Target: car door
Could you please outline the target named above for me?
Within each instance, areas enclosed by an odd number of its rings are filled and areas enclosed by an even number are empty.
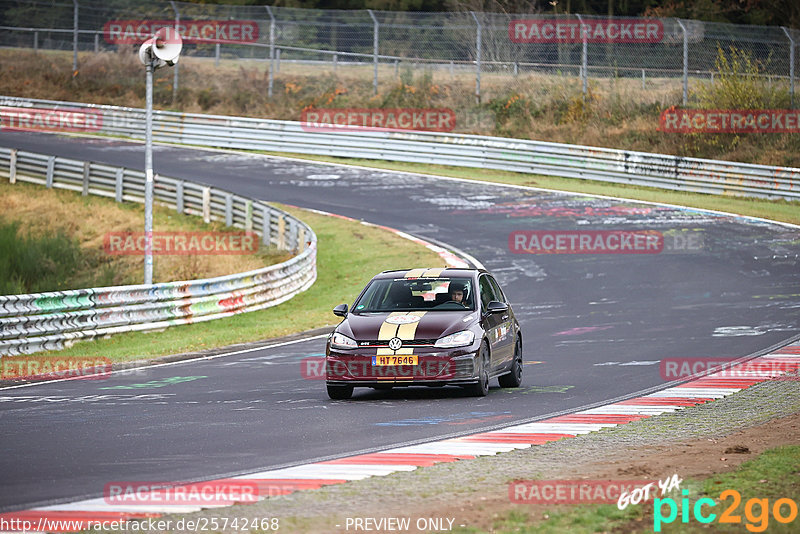
[[[488,276],[488,278],[493,290],[493,300],[504,303],[509,306],[509,310],[503,313],[499,313],[500,319],[498,323],[498,335],[499,333],[498,349],[501,359],[500,363],[504,368],[509,366],[513,359],[515,340],[516,340],[514,328],[513,313],[507,300],[498,283],[492,276]]]
[[[483,327],[486,332],[490,345],[491,358],[490,365],[490,373],[492,373],[500,367],[507,356],[504,353],[501,324],[503,321],[503,313],[486,314],[488,303],[496,299],[497,296],[491,282],[489,275],[482,274],[479,279],[479,286],[481,310],[483,321]]]

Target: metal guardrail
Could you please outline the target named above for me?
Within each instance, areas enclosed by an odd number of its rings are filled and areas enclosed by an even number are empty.
[[[179,213],[202,216],[206,222],[213,220],[222,221],[227,225],[257,232],[264,244],[295,252],[295,256],[285,262],[256,270],[214,278],[153,284],[83,289],[33,294],[0,296],[0,356],[21,354],[60,349],[74,340],[87,339],[123,332],[159,329],[174,325],[202,322],[274,306],[309,288],[316,279],[316,235],[305,223],[276,208],[232,193],[183,180],[157,176],[154,191],[155,202],[173,208]],[[0,173],[13,182],[22,181],[95,195],[136,202],[144,201],[144,172],[5,148],[0,148]]]
[[[200,146],[412,162],[492,169],[655,187],[665,189],[714,194],[800,200],[800,168],[777,167],[594,147],[484,136],[408,131],[370,131],[354,127],[317,128],[299,122],[155,111],[153,133],[155,141]],[[67,110],[98,113],[103,117],[100,125],[92,133],[143,139],[144,117],[143,109],[0,96],[0,116],[4,106],[45,110]]]

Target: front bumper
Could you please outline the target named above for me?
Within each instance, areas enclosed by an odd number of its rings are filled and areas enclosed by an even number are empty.
[[[475,375],[477,351],[473,346],[454,349],[415,349],[414,354],[417,358],[417,365],[376,366],[371,363],[376,353],[375,349],[357,349],[350,351],[344,351],[328,348],[326,356],[326,380],[328,384],[361,386],[400,385],[443,385],[452,384],[456,385],[476,383],[479,378]]]

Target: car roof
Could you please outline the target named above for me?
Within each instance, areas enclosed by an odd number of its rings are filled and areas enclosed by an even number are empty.
[[[484,269],[448,268],[421,268],[392,270],[384,271],[374,277],[374,279],[388,279],[411,278],[448,278],[452,277],[467,278],[471,278],[477,276],[478,274],[488,272]]]

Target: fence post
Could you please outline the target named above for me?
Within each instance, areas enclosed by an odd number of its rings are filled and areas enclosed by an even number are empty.
[[[85,161],[83,164],[83,171],[82,192],[82,196],[88,196],[89,190],[90,163],[91,162]]]
[[[579,14],[575,14],[579,21],[581,37],[582,37],[582,51],[581,68],[582,90],[584,101],[588,90],[588,43],[587,32],[584,28],[582,18]]]
[[[646,78],[645,69],[642,69],[642,89],[645,90]]]
[[[482,42],[482,26],[474,11],[469,11],[475,21],[477,26],[476,41],[476,88],[475,92],[476,98],[476,103],[480,104],[481,94],[481,64]]]
[[[266,9],[270,18],[269,45],[269,58],[270,58],[268,70],[268,96],[270,99],[273,95],[273,76],[275,53],[275,19],[270,6],[265,6]]]
[[[17,153],[17,149],[11,149],[10,152],[9,175],[9,180],[10,184],[15,184],[16,182]]]
[[[34,51],[37,52],[38,52],[39,46],[39,33],[38,31],[34,31]]]
[[[49,156],[46,173],[46,188],[53,188],[54,174],[55,156]]]
[[[680,19],[676,19],[683,32],[683,95],[682,100],[684,106],[687,105],[688,99],[688,32],[686,27]]]
[[[115,174],[115,201],[119,203],[123,202],[123,180],[124,168],[117,168]]]
[[[94,52],[97,53],[99,52],[99,32],[95,32],[94,37]]]
[[[177,99],[178,88],[179,84],[179,64],[175,63],[173,67],[173,80],[172,101],[173,106]],[[170,2],[172,7],[175,14],[175,31],[177,32],[179,27],[180,19],[180,13],[174,1],[172,0]]]
[[[373,21],[373,60],[374,64],[373,85],[373,94],[377,95],[378,91],[378,69],[379,37],[379,23],[372,10],[368,9],[367,11],[372,19]]]
[[[271,232],[270,209],[262,206],[262,242],[265,246],[269,247],[271,243]]]
[[[337,71],[338,58],[338,54],[333,54],[333,72],[336,73]]]
[[[78,62],[78,41],[79,11],[79,7],[78,0],[73,0],[73,77],[78,68],[77,66]]]
[[[228,193],[225,196],[225,225],[229,227],[233,226],[233,199],[232,194]]]
[[[184,214],[184,182],[181,180],[176,183],[176,212],[180,214]]]
[[[281,50],[282,49],[278,48],[276,50],[276,72],[280,72],[280,63],[281,59],[280,58],[281,54]]]
[[[794,106],[795,80],[795,48],[796,44],[790,33],[786,27],[782,27],[782,29],[786,35],[790,42],[790,54],[789,58],[790,64],[789,72],[790,82],[790,106],[793,110]]]
[[[215,47],[215,67],[219,67],[220,55],[220,44],[216,42]]]
[[[252,231],[253,217],[253,206],[252,201],[248,199],[245,202],[245,222],[244,227],[246,231]]]

